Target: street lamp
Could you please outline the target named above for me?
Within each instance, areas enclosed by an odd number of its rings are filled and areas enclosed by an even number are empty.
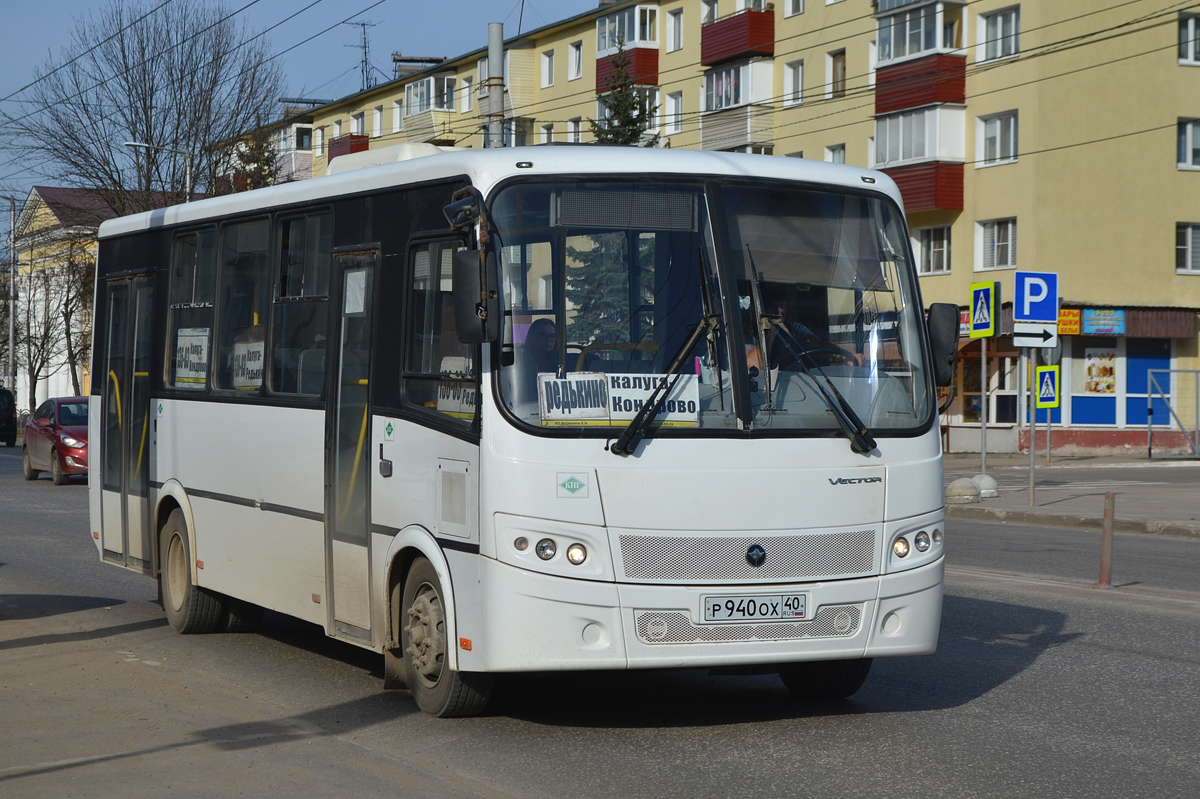
[[[185,159],[185,202],[189,202],[192,197],[192,158],[191,153],[170,147],[139,142],[124,142],[124,146],[132,148],[139,148],[164,151],[182,155]]]
[[[10,200],[10,222],[9,241],[10,263],[10,277],[8,289],[9,295],[9,336],[8,359],[6,377],[7,388],[15,394],[16,390],[16,374],[14,357],[15,349],[15,298],[16,276],[15,227],[16,218],[15,207],[16,201],[14,197],[9,196],[2,198]]]

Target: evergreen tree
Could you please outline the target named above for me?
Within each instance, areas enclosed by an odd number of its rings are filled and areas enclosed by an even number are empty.
[[[233,191],[250,190],[274,185],[280,172],[276,151],[272,139],[274,128],[268,125],[263,125],[259,119],[249,134],[240,142],[235,154],[236,166],[233,172]]]
[[[592,119],[588,119],[591,132],[597,143],[602,144],[653,147],[657,145],[660,136],[657,132],[647,138],[644,134],[653,121],[658,106],[651,105],[648,92],[635,85],[630,69],[629,57],[622,40],[618,40],[618,52],[612,57],[613,71],[606,82],[606,92],[597,97],[608,111],[607,119],[602,122]]]

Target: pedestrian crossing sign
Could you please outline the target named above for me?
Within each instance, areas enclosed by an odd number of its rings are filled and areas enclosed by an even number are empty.
[[[1035,405],[1036,409],[1051,408],[1058,408],[1060,404],[1060,366],[1038,366],[1036,370],[1036,392]]]
[[[971,294],[969,334],[970,338],[993,337],[996,332],[996,324],[1000,306],[1000,284],[996,280],[970,284]]]

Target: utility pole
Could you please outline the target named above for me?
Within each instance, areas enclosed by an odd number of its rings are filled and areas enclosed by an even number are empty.
[[[504,58],[503,35],[503,23],[488,23],[488,108],[485,141],[485,147],[504,147],[504,75],[503,70]]]
[[[16,390],[15,341],[15,309],[16,275],[15,224],[16,220],[15,207],[16,199],[10,196],[4,198],[9,200],[10,206],[10,220],[9,243],[10,267],[8,291],[9,307],[8,355],[6,377],[6,387],[15,394]]]

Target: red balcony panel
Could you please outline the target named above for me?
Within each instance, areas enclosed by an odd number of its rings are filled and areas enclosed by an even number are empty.
[[[369,150],[369,137],[364,134],[347,134],[330,140],[328,160],[330,161],[339,156]]]
[[[756,11],[750,10],[701,26],[701,63],[707,66],[733,59],[759,55],[774,56],[774,29],[775,15],[773,11]]]
[[[963,195],[964,165],[960,163],[932,162],[891,168],[882,170],[897,183],[902,196],[906,213],[931,210],[962,210],[964,206]]]
[[[658,50],[650,48],[633,48],[625,49],[624,54],[628,60],[628,68],[636,84],[648,86],[658,86]],[[614,71],[613,60],[616,56],[612,55],[596,60],[596,90],[599,95],[609,92],[609,81]]]
[[[965,57],[938,54],[878,69],[876,75],[876,114],[884,114],[935,103],[965,103]]]

